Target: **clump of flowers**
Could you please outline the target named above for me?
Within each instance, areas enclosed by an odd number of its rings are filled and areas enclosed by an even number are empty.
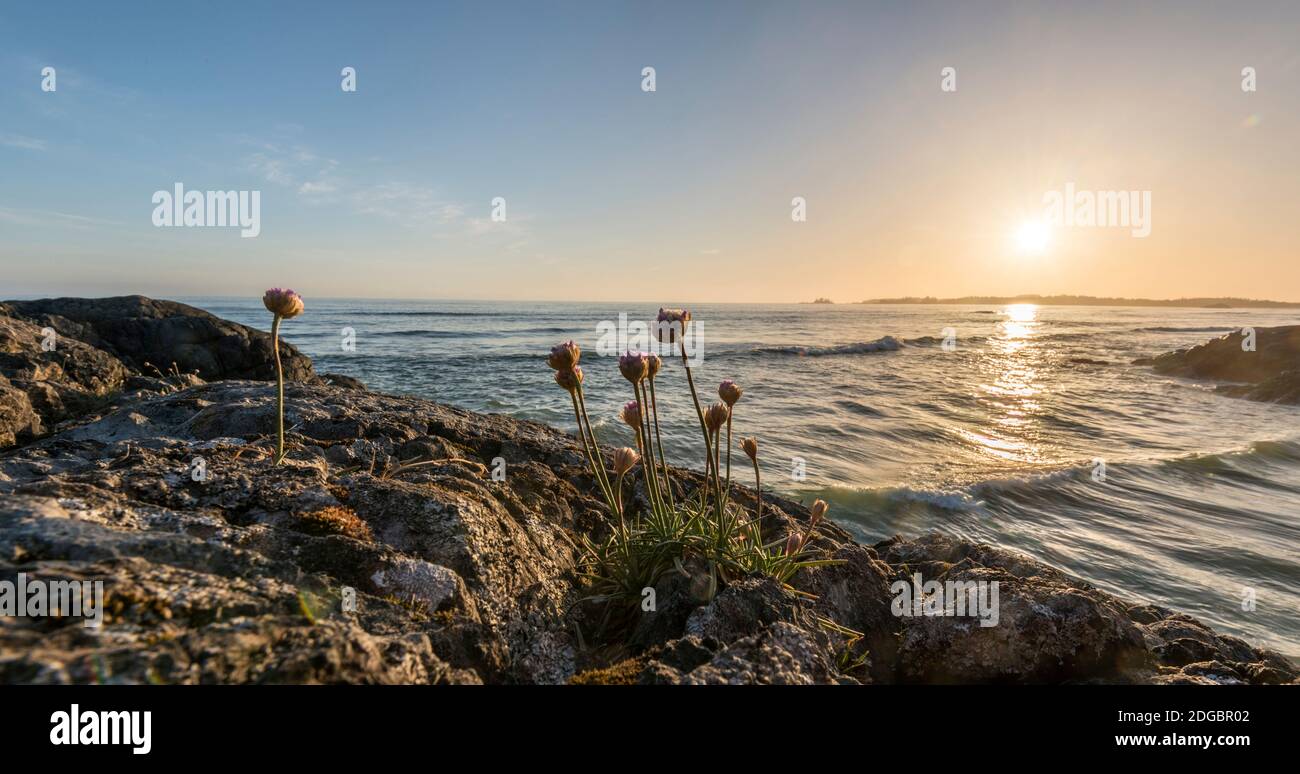
[[[277,443],[274,464],[279,464],[285,456],[284,423],[284,379],[278,344],[280,321],[301,315],[305,307],[302,297],[291,289],[273,288],[266,291],[263,298],[264,305],[273,315],[272,340],[277,379]]]
[[[763,534],[761,484],[756,438],[744,438],[739,445],[753,465],[757,495],[752,514],[731,500],[731,435],[735,410],[744,390],[728,378],[718,386],[719,401],[705,409],[699,399],[683,339],[692,317],[688,310],[660,309],[658,320],[658,341],[669,346],[669,360],[682,341],[681,360],[704,441],[703,480],[692,491],[687,480],[674,487],[663,451],[655,382],[665,362],[658,354],[628,351],[618,358],[618,369],[634,394],[617,415],[632,432],[636,448],[624,447],[614,452],[612,471],[616,481],[613,487],[585,410],[578,346],[570,341],[553,348],[547,362],[556,372],[556,381],[570,393],[579,433],[593,477],[601,487],[611,514],[617,519],[609,537],[599,544],[585,537],[584,574],[597,592],[595,598],[633,609],[645,587],[654,586],[662,574],[693,557],[708,566],[710,591],[748,573],[761,572],[786,582],[801,568],[833,562],[810,551],[810,540],[827,507],[820,499],[814,506],[814,516],[805,530],[778,535]],[[642,497],[624,501],[624,478],[633,474],[633,494],[637,494],[635,467],[639,464]]]

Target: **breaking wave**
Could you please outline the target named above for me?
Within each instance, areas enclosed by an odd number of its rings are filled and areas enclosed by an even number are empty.
[[[897,351],[906,345],[903,340],[888,335],[872,341],[839,345],[819,346],[792,346],[759,348],[755,351],[771,353],[793,355],[804,357],[816,357],[840,355],[847,355]]]

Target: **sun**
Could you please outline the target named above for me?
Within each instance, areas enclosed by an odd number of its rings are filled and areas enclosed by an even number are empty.
[[[1015,241],[1022,252],[1037,254],[1042,253],[1050,243],[1051,231],[1047,224],[1040,221],[1025,221],[1020,226],[1015,235]]]

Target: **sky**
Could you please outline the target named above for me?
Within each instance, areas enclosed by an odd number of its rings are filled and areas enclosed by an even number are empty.
[[[258,295],[268,286],[291,286],[308,296],[529,300],[781,302],[925,295],[1061,293],[1138,297],[1233,296],[1300,301],[1300,3],[775,2],[591,3],[86,2],[0,5],[0,295]],[[260,233],[245,239],[237,228],[157,226],[153,196],[178,184],[187,190],[260,192]],[[1049,223],[1045,197],[1068,186],[1086,192],[1134,191],[1150,197],[1149,235],[1126,226]],[[355,92],[341,88],[345,66],[356,69]],[[55,70],[55,91],[42,90],[45,67]],[[644,90],[645,67],[654,67],[654,91]],[[1246,67],[1254,68],[1254,90],[1242,89]],[[492,218],[496,198],[505,201],[504,221]]]

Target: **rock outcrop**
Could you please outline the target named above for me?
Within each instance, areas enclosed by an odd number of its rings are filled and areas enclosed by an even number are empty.
[[[0,302],[0,449],[52,432],[61,422],[112,404],[119,397],[127,399],[149,392],[164,392],[205,381],[228,379],[275,379],[274,356],[269,335],[179,303],[131,296],[100,299],[69,298]],[[310,359],[282,339],[279,350],[288,380],[362,387],[359,381],[332,375],[316,375]]]
[[[138,373],[156,376],[174,372],[191,373],[207,381],[226,379],[274,380],[275,376],[270,335],[217,317],[209,313],[181,303],[135,296],[98,299],[64,298],[6,302],[0,305],[0,314],[23,319],[41,328],[50,327],[61,337],[80,341],[120,359]],[[311,360],[287,343],[281,342],[281,358],[287,380],[310,381],[314,375]]]
[[[65,419],[79,415],[102,403],[108,396],[122,389],[132,370],[115,356],[75,339],[64,338],[30,322],[10,317],[0,317],[0,405],[0,449],[39,436]]]
[[[1261,401],[1300,404],[1300,326],[1254,328],[1253,342],[1241,330],[1203,344],[1149,358],[1138,359],[1135,364],[1151,366],[1158,373],[1180,377],[1230,382],[1216,387],[1217,391],[1231,396]]]
[[[599,538],[610,527],[577,439],[544,425],[315,381],[286,389],[289,457],[276,467],[268,456],[275,425],[274,385],[246,380],[139,383],[127,374],[112,399],[62,420],[57,432],[38,437],[25,429],[19,445],[0,454],[0,582],[18,577],[104,581],[103,626],[90,629],[73,617],[0,617],[0,682],[765,683],[1020,682],[1279,683],[1298,679],[1294,664],[1167,609],[1126,602],[1021,554],[936,534],[861,546],[834,523],[820,527],[814,544],[837,563],[798,571],[788,587],[760,575],[737,579],[711,596],[686,565],[659,580],[656,605],[615,641],[601,632],[602,603],[591,600],[579,574],[582,538]],[[998,580],[1000,587],[999,621],[992,627],[964,618],[896,615],[892,585],[918,574],[935,581]],[[92,393],[123,358],[80,342],[104,359],[87,375],[66,360],[44,371]],[[809,519],[803,505],[765,494],[764,511],[775,535]],[[32,389],[0,384],[1,416],[31,424],[21,401]],[[691,471],[675,471],[674,480],[690,489],[700,481]],[[751,507],[755,493],[736,486],[735,501]]]

